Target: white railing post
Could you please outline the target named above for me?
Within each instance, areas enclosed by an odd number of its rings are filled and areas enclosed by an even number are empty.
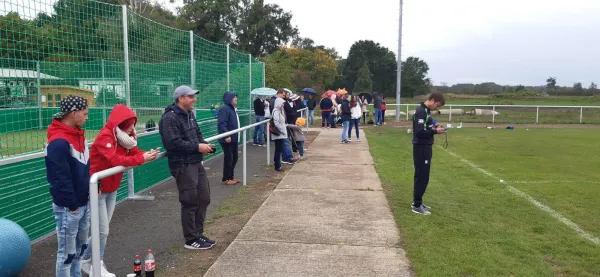
[[[492,111],[493,119],[493,123],[495,123],[495,104],[493,107],[493,113]]]
[[[452,105],[449,105],[449,110],[450,108],[449,115],[449,122],[447,123],[451,123],[452,121]]]
[[[243,149],[242,153],[243,157],[243,186],[247,186],[247,159],[246,155],[247,151],[247,140],[246,142],[247,136],[247,130],[244,130],[243,133]]]
[[[584,106],[580,107],[580,123],[584,122],[583,121],[583,107]]]
[[[539,121],[539,108],[541,107],[537,106],[536,109],[536,123],[540,122]]]
[[[265,131],[267,139],[266,141],[267,147],[267,165],[270,165],[270,148],[271,142],[270,137],[269,126],[269,122],[265,123]]]
[[[261,63],[263,64],[263,87],[266,87],[266,67],[265,62]]]
[[[307,134],[309,130],[308,124],[309,126],[308,122],[309,118],[309,114],[308,107],[306,107],[304,112],[305,116],[305,126]]]
[[[92,264],[92,270],[94,276],[101,276],[100,246],[99,223],[98,189],[98,184],[99,180],[95,173],[91,178],[89,191],[90,195],[90,216],[91,230]]]
[[[128,195],[127,199],[130,200],[139,200],[150,201],[155,199],[155,197],[154,196],[136,195],[135,194],[134,169],[132,168],[127,170],[128,191]]]
[[[408,122],[409,118],[409,106],[407,103],[406,108],[406,119]]]

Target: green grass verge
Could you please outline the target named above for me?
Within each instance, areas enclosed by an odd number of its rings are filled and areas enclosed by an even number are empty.
[[[377,171],[382,181],[385,192],[401,233],[401,240],[417,276],[600,276],[600,245],[595,245],[550,215],[510,191],[507,186],[512,186],[550,207],[595,237],[600,237],[600,214],[592,211],[600,211],[600,182],[596,176],[598,153],[591,150],[600,134],[600,130],[562,129],[491,129],[450,129],[448,150],[505,180],[507,184],[501,184],[438,147],[434,148],[431,178],[424,200],[432,209],[432,216],[420,216],[411,212],[413,172],[411,137],[405,129],[367,128],[366,132]],[[443,137],[437,136],[437,142],[440,146]]]

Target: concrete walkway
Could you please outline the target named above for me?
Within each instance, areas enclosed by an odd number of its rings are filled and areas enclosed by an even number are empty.
[[[341,128],[322,131],[308,149],[305,159],[294,166],[230,245],[204,276],[393,276],[411,276],[408,261],[403,250],[397,246],[399,235],[373,164],[364,133],[360,134],[364,142],[358,144],[355,140],[350,144],[340,144]]]

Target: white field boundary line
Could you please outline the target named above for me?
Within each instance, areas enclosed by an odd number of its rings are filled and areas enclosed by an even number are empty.
[[[521,184],[546,184],[567,183],[571,183],[592,184],[600,184],[600,182],[590,181],[585,181],[565,180],[542,180],[528,181],[524,180],[516,181],[509,181],[505,180],[506,183]]]
[[[535,206],[551,215],[553,217],[569,227],[575,231],[581,236],[596,245],[600,245],[600,239],[587,232],[577,225],[577,224],[563,216],[559,213],[548,206],[536,200],[527,194],[521,191],[510,185],[506,185],[509,191],[516,195],[521,197],[528,201]],[[481,172],[485,175],[499,181],[502,180],[488,171],[480,167],[468,160],[452,152],[442,148],[442,147],[437,146],[452,156],[456,158],[470,166],[474,169]]]

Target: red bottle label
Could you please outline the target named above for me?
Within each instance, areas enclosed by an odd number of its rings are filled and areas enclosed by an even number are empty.
[[[134,272],[141,271],[141,265],[134,265]]]

